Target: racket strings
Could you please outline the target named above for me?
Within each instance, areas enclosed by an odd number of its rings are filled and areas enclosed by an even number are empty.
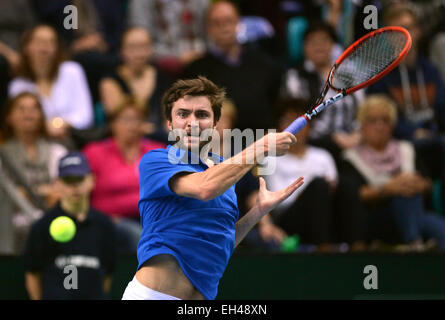
[[[403,33],[395,31],[388,31],[377,34],[363,42],[338,66],[331,80],[331,85],[338,89],[348,89],[358,85],[372,78],[387,68],[394,60],[398,58],[404,47],[407,41],[407,37]]]

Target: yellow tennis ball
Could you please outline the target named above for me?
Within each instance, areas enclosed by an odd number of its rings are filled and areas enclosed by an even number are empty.
[[[74,236],[76,232],[76,226],[73,220],[70,218],[66,216],[60,216],[51,222],[49,230],[50,234],[55,241],[62,242],[67,242],[71,240]]]

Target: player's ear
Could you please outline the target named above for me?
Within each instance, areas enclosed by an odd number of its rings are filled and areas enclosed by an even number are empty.
[[[167,120],[167,126],[168,130],[171,130],[169,131],[173,130],[172,123],[170,120]]]

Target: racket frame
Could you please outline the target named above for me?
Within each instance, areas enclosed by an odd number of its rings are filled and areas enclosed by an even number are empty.
[[[411,37],[409,33],[405,28],[397,26],[388,26],[376,30],[365,35],[356,41],[347,48],[338,58],[335,62],[331,70],[327,80],[330,88],[338,92],[344,91],[348,94],[352,93],[358,90],[373,84],[393,70],[405,57],[408,53],[412,45],[412,41]],[[403,48],[396,59],[388,66],[384,70],[373,77],[359,84],[348,89],[342,89],[334,87],[331,82],[333,76],[337,67],[360,46],[364,42],[370,38],[389,31],[397,31],[401,32],[405,35],[407,40]]]
[[[295,134],[299,131],[315,116],[322,111],[328,106],[345,97],[345,96],[370,85],[376,82],[393,70],[407,55],[412,45],[412,40],[410,34],[405,28],[397,26],[387,26],[373,31],[363,36],[348,47],[337,59],[331,69],[322,90],[319,98],[315,104],[315,106],[303,115],[296,119],[292,124],[287,127],[284,131],[291,132]],[[348,89],[342,89],[334,87],[331,82],[334,74],[338,66],[360,46],[363,42],[368,40],[369,38],[388,31],[396,31],[401,32],[405,35],[407,40],[398,57],[388,66],[384,70],[373,77],[359,84]],[[323,101],[330,87],[332,89],[339,94],[337,94],[325,101]]]

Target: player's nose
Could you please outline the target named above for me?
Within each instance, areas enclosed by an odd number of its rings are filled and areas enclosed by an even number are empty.
[[[196,118],[193,119],[188,122],[188,128],[191,130],[192,134],[198,134],[199,132],[199,121],[196,120]]]

